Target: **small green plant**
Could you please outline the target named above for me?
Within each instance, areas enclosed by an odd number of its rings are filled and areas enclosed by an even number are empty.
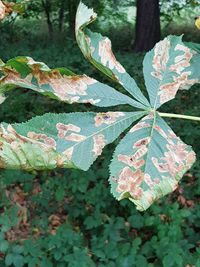
[[[175,98],[177,91],[190,88],[194,83],[199,83],[200,73],[200,54],[186,46],[182,41],[181,37],[169,36],[158,43],[144,58],[144,78],[150,101],[144,96],[134,80],[116,59],[111,49],[111,43],[109,39],[87,29],[87,25],[96,19],[96,13],[81,2],[77,11],[75,32],[78,44],[84,55],[93,65],[110,78],[122,86],[130,95],[125,95],[108,86],[97,81],[85,75],[76,75],[70,70],[65,68],[51,69],[43,63],[34,61],[31,57],[19,57],[0,63],[0,70],[2,74],[0,81],[0,99],[2,104],[5,99],[5,93],[15,88],[25,88],[30,89],[49,97],[68,103],[88,103],[100,107],[109,107],[127,104],[133,107],[133,112],[109,112],[96,113],[92,112],[82,113],[55,114],[51,113],[36,117],[25,123],[13,124],[2,123],[0,127],[0,168],[6,168],[32,170],[39,170],[59,168],[75,168],[87,171],[91,165],[100,154],[105,146],[115,140],[119,135],[136,121],[142,119],[133,126],[117,147],[110,166],[110,180],[112,194],[119,200],[128,198],[135,203],[138,210],[145,210],[157,199],[176,189],[178,182],[186,171],[190,169],[195,160],[195,154],[190,147],[180,140],[162,118],[163,117],[188,119],[200,121],[200,118],[178,114],[163,113],[157,111],[161,105]]]

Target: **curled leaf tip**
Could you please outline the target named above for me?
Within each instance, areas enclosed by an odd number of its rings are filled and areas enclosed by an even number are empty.
[[[97,18],[97,13],[95,13],[93,8],[89,8],[82,2],[80,2],[80,3],[77,10],[76,17],[76,32],[80,29],[93,21]]]

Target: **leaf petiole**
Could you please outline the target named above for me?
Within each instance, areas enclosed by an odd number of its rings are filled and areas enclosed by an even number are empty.
[[[179,114],[168,113],[164,113],[158,112],[158,113],[161,117],[176,118],[184,119],[189,120],[200,121],[200,117],[191,116]]]

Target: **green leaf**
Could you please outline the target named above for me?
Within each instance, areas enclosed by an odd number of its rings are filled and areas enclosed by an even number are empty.
[[[142,104],[108,86],[97,81],[85,75],[77,75],[65,68],[59,68],[51,70],[47,65],[41,62],[37,62],[29,57],[16,57],[0,65],[0,71],[4,74],[0,79],[0,104],[6,99],[4,95],[7,91],[20,87],[29,89],[58,100],[68,103],[89,103],[101,107],[114,106],[122,104],[128,104],[138,108],[145,108]]]
[[[128,220],[132,227],[137,229],[141,229],[144,225],[144,220],[143,216],[142,216],[139,214],[135,215],[133,215],[128,218]]]
[[[155,109],[159,108],[163,104],[175,98],[177,91],[186,89],[187,90],[196,83],[199,83],[200,79],[200,55],[196,51],[192,50],[183,44],[182,37],[172,36],[168,36],[163,40],[157,43],[151,51],[147,53],[144,59],[143,66],[143,70],[144,74],[145,82],[150,99],[151,106]]]
[[[29,257],[31,258],[28,260],[28,267],[34,267],[38,265],[39,267],[40,261],[38,258],[33,258]]]
[[[23,267],[24,265],[24,259],[22,255],[15,255],[13,258],[13,263],[15,267]]]
[[[53,255],[56,261],[59,261],[62,257],[63,256],[61,251],[55,251]]]
[[[0,128],[0,167],[5,168],[19,168],[29,170],[53,169],[57,167],[70,168],[75,168],[87,170],[97,157],[102,153],[102,149],[108,144],[112,142],[128,127],[135,121],[143,116],[146,112],[118,112],[96,113],[88,113],[53,114],[46,114],[40,117],[36,117],[25,123],[12,125],[3,123]]]
[[[111,48],[111,44],[110,40],[106,37],[104,37],[98,33],[94,33],[87,29],[84,28],[92,22],[97,18],[97,14],[91,9],[90,9],[81,2],[78,7],[76,17],[76,30],[75,28],[77,42],[84,56],[97,68],[102,72],[115,81],[122,85],[131,95],[145,106],[149,107],[150,106],[147,100],[142,93],[136,84],[133,78],[126,72],[124,68],[116,59],[113,53]]]
[[[141,211],[146,209],[157,199],[175,190],[179,181],[187,170],[191,167],[195,160],[195,154],[192,150],[191,147],[183,143],[174,133],[171,129],[158,114],[152,113],[145,117],[131,129],[117,147],[110,167],[111,176],[110,181],[113,195],[119,200],[127,198],[136,204],[137,209]]]
[[[163,263],[163,267],[173,267],[176,261],[175,260],[175,256],[172,254],[168,254],[164,256],[162,263]]]
[[[194,50],[200,54],[200,44],[198,43],[188,42],[184,42],[185,45],[191,49]]]
[[[21,254],[24,250],[24,247],[19,245],[17,245],[12,248],[13,252],[13,253],[17,254]]]
[[[0,240],[0,252],[6,252],[9,246],[9,245],[8,241],[4,240]]]
[[[53,266],[49,259],[47,258],[43,258],[40,264],[40,267],[53,267]]]
[[[55,193],[55,199],[58,201],[62,201],[64,198],[65,194],[65,190],[62,186],[62,188],[58,188]]]
[[[6,266],[10,266],[13,262],[14,256],[15,255],[10,253],[8,254],[7,254],[5,258],[5,262]]]
[[[2,242],[3,241],[5,237],[4,233],[0,232],[0,242]]]

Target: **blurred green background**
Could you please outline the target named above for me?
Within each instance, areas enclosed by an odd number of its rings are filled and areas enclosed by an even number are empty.
[[[118,202],[112,197],[108,182],[109,172],[108,168],[112,153],[120,138],[104,149],[103,153],[87,172],[72,170],[73,169],[30,173],[7,170],[0,170],[0,266],[31,267],[134,267],[173,266],[196,267],[200,266],[200,131],[200,123],[173,119],[167,121],[179,137],[188,144],[192,145],[197,155],[197,162],[189,172],[185,175],[176,191],[160,200],[143,213],[138,212],[133,204],[126,200]],[[83,57],[75,41],[73,32],[75,11],[77,3],[75,0],[32,0],[27,6],[27,10],[23,15],[10,17],[0,24],[0,58],[5,61],[12,57],[22,55],[33,57],[37,61],[43,61],[52,68],[65,66],[80,74],[85,73],[118,89],[118,87],[92,67]],[[117,58],[135,79],[140,87],[144,90],[142,67],[144,53],[135,53],[133,47],[135,37],[136,3],[131,0],[124,1],[116,0],[88,0],[84,2],[94,7],[100,16],[92,29],[108,36],[112,40],[113,48]],[[0,120],[8,122],[22,122],[36,115],[41,115],[47,112],[64,112],[98,110],[88,105],[68,105],[49,99],[27,90],[16,89],[0,107]],[[169,34],[184,35],[183,40],[200,43],[200,31],[194,27],[194,18],[200,14],[200,3],[196,1],[169,1],[161,0],[160,5],[161,39]],[[164,112],[178,113],[200,116],[200,86],[196,85],[188,92],[179,92],[176,99],[166,104],[160,109]],[[130,110],[130,107],[116,107],[115,110]],[[50,23],[46,22],[48,16]]]

